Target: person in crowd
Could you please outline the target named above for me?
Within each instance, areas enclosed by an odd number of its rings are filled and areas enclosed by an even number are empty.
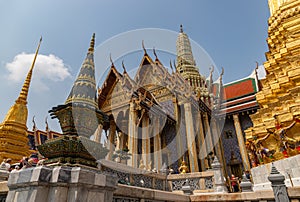
[[[233,175],[235,174],[232,174],[230,179],[232,188],[233,193],[234,192],[238,192],[239,190],[238,183],[238,179]]]

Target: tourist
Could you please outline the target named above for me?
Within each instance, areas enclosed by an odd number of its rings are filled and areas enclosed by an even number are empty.
[[[5,164],[5,166],[7,171],[11,171],[11,164],[12,160],[13,159],[10,158],[6,159]]]
[[[28,157],[23,157],[20,161],[20,169],[24,169],[27,168],[28,161]]]
[[[239,191],[238,184],[238,179],[232,174],[230,179],[232,188],[232,192],[238,192]]]
[[[251,180],[251,175],[249,171],[247,170],[246,169],[245,174],[246,178],[249,180]]]

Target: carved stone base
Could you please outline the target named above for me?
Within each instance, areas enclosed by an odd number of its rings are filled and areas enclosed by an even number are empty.
[[[44,162],[44,165],[57,165],[78,166],[82,165],[85,166],[92,167],[96,168],[97,166],[96,160],[104,158],[108,150],[104,148],[101,144],[88,139],[84,137],[72,136],[66,135],[47,141],[42,145],[38,146],[38,151],[45,157],[49,159]]]
[[[113,196],[113,192],[116,188],[117,184],[117,179],[114,177],[105,175],[99,172],[78,167],[50,167],[40,166],[42,167],[28,168],[23,170],[11,172],[8,182],[9,192],[6,201],[14,201],[25,202],[29,201],[34,202],[45,201],[43,202],[58,201],[63,201],[67,202],[76,201],[95,201],[108,202],[112,201]]]
[[[300,155],[295,156],[277,161],[274,162],[274,164],[280,173],[282,173],[285,177],[285,183],[287,187],[296,186],[300,186]],[[267,178],[269,175],[271,171],[271,163],[267,164],[265,164],[251,169],[252,179],[253,179],[254,187],[253,186],[254,191],[261,190],[271,190],[271,184],[269,180]]]

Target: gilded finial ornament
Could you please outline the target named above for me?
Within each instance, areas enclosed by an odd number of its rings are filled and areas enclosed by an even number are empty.
[[[180,28],[180,33],[183,33],[183,25],[181,23]]]
[[[95,39],[95,33],[93,33],[92,38],[90,43],[90,47],[89,47],[88,51],[93,52],[94,51]]]
[[[122,67],[124,72],[122,73],[127,73],[124,63],[124,60],[122,60]]]
[[[259,64],[256,60],[256,69],[260,68],[259,67]]]
[[[156,53],[155,47],[153,47],[153,53],[156,59],[158,59],[158,57]]]
[[[147,53],[146,49],[144,45],[144,40],[142,40],[142,47],[144,51],[145,56]]]
[[[210,74],[212,74],[214,71],[214,66],[213,65],[208,69],[210,70]]]
[[[170,61],[170,67],[172,71],[173,73],[174,71],[171,60]]]
[[[111,66],[114,66],[114,63],[112,59],[111,52],[109,58],[110,58]]]
[[[177,71],[175,59],[173,61],[174,69],[175,67],[175,73]]]
[[[32,119],[33,125],[33,132],[36,128],[35,116],[35,114]]]
[[[46,129],[44,130],[48,131],[49,129],[48,120],[47,122],[48,116],[45,117],[45,121]]]

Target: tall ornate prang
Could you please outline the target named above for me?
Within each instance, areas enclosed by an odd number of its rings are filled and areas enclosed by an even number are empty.
[[[183,32],[183,28],[181,24],[180,27],[180,32],[178,35],[176,43],[177,55],[177,62],[176,71],[180,73],[184,79],[188,81],[191,86],[195,89],[198,87],[203,87],[205,82],[205,78],[201,76],[196,65],[192,51],[192,49],[189,38],[187,34]]]
[[[31,67],[28,73],[19,96],[15,102],[15,104],[11,107],[6,116],[4,120],[0,125],[0,141],[6,143],[0,145],[0,161],[6,158],[11,158],[15,162],[20,160],[24,156],[28,156],[30,153],[28,144],[27,129],[27,119],[28,113],[27,104],[27,100],[31,79],[35,63],[39,50],[42,39],[41,37],[37,48],[35,54]]]
[[[44,145],[39,146],[40,153],[49,159],[45,164],[53,164],[82,165],[94,167],[96,166],[96,160],[104,157],[106,152],[104,148],[99,143],[89,140],[96,130],[99,124],[102,125],[108,120],[108,116],[99,110],[96,100],[96,85],[95,78],[94,55],[95,34],[93,34],[88,51],[87,55],[82,65],[78,76],[64,105],[59,105],[53,108],[49,111],[53,119],[54,118],[58,118],[63,133],[62,137],[47,141]]]

